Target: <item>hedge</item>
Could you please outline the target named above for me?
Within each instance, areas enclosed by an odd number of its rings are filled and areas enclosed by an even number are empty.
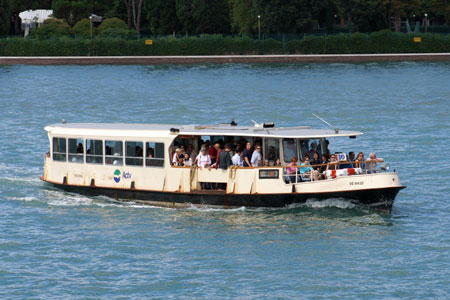
[[[185,37],[181,38],[169,37],[147,38],[152,40],[151,46],[145,43],[146,38],[138,40],[119,37],[105,37],[97,36],[93,40],[77,37],[55,37],[46,39],[34,38],[12,38],[0,39],[0,56],[94,56],[175,55],[241,55],[264,54],[336,54],[381,53],[419,53],[450,52],[450,35],[430,34],[417,34],[411,35],[386,31],[382,31],[369,34],[356,33],[352,34],[340,34],[325,36],[306,36],[302,39],[285,41],[272,39],[259,40],[246,37],[224,37],[220,35],[207,35],[196,37]],[[413,37],[420,37],[422,42],[414,42]]]

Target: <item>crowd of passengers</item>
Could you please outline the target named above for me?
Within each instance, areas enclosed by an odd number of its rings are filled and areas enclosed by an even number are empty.
[[[200,148],[200,153],[196,153],[191,143],[185,148],[183,144],[175,150],[172,157],[172,165],[179,166],[189,166],[196,165],[199,169],[206,168],[218,168],[226,170],[232,165],[243,167],[282,166],[280,159],[276,158],[271,166],[268,159],[263,161],[261,150],[261,146],[259,143],[243,142],[232,145],[228,143],[225,144],[218,142],[211,145],[208,139]],[[377,158],[374,152],[369,153],[369,159],[365,160],[363,152],[359,152],[355,158],[355,152],[349,152],[344,161],[338,159],[339,152],[334,153],[330,153],[327,140],[326,148],[326,152],[321,156],[314,146],[308,154],[304,155],[303,160],[299,161],[294,155],[286,167],[286,171],[285,182],[296,182],[306,180],[318,180],[327,179],[327,171],[352,168],[358,168],[364,170],[368,173],[372,173],[376,172],[377,162],[383,162],[383,158]]]

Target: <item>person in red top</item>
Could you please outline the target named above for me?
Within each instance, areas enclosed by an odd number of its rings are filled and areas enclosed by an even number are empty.
[[[212,145],[208,152],[209,155],[211,159],[211,163],[214,164],[216,162],[218,153],[218,149],[220,149],[220,144],[218,143],[214,143],[216,144]]]

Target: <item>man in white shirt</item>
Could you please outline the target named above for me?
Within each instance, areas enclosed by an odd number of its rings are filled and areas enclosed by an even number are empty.
[[[241,150],[237,150],[233,157],[232,158],[232,163],[233,165],[242,166],[243,164],[241,157],[242,150],[241,152]]]
[[[255,151],[253,153],[251,159],[251,165],[254,167],[262,166],[262,162],[261,147],[260,145],[256,145]]]

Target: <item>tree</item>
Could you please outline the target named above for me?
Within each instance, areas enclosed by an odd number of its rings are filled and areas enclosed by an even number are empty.
[[[401,18],[409,15],[409,13],[415,10],[418,10],[420,7],[421,0],[385,0],[386,12],[387,10],[388,17],[393,15],[395,22],[395,31],[398,32],[400,31],[400,26]]]
[[[377,0],[352,0],[352,7],[350,11],[351,15],[351,19],[354,26],[354,30],[360,32],[369,32],[378,31],[387,27],[388,23],[387,25],[385,14],[385,7],[381,1]]]
[[[75,36],[83,37],[88,38],[86,37],[90,37],[91,23],[89,19],[85,18],[79,21],[73,26],[72,31]]]
[[[247,34],[254,33],[257,29],[257,11],[254,0],[231,0],[231,23],[232,31],[241,34]]]
[[[128,30],[132,29],[133,25],[138,35],[138,39],[140,36],[141,14],[142,14],[143,0],[123,0],[126,7],[127,13]]]
[[[10,16],[11,12],[10,5],[9,1],[4,1],[6,2],[5,4],[0,6],[0,20],[2,20],[0,23],[0,35],[6,35],[10,33]]]
[[[67,36],[71,34],[71,29],[69,25],[65,22],[63,20],[52,18],[45,20],[37,29],[33,30],[32,35],[45,38],[59,36]]]
[[[317,20],[313,17],[318,15],[319,3],[321,1],[305,0],[293,0],[288,2],[281,0],[272,0],[268,1],[262,0],[258,0],[257,3],[258,11],[260,11],[262,25],[266,32],[285,33],[297,33],[309,31]]]
[[[152,1],[147,1],[145,9],[146,9],[147,13],[146,17],[149,22],[150,29],[153,34],[170,34],[174,32],[178,29],[176,10],[176,0],[154,0]]]

